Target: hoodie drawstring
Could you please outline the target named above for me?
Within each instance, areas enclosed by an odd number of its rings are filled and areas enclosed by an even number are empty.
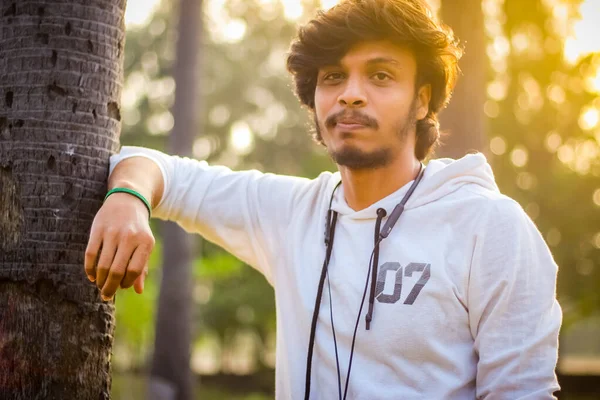
[[[379,259],[379,246],[382,239],[383,239],[380,234],[381,230],[380,229],[382,220],[387,214],[386,210],[380,207],[377,211],[377,218],[375,226],[374,241],[374,250],[373,265],[371,279],[371,286],[369,298],[369,306],[368,311],[365,318],[366,320],[366,330],[370,330],[370,324],[372,319],[373,313],[375,292],[377,280]]]

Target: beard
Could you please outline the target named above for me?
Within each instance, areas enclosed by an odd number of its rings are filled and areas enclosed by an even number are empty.
[[[390,164],[393,158],[392,152],[390,148],[381,148],[368,152],[364,151],[357,147],[353,146],[344,146],[341,150],[334,151],[328,148],[327,151],[331,158],[337,165],[346,167],[352,170],[368,170],[382,168]]]
[[[343,166],[353,170],[366,170],[382,168],[388,166],[393,160],[395,155],[392,147],[384,147],[369,151],[365,151],[355,146],[345,145],[340,149],[334,150],[328,147],[327,151],[333,161],[339,166]],[[407,117],[397,122],[394,127],[398,140],[403,143],[411,130],[416,124],[416,101],[413,100]],[[342,117],[337,114],[328,118],[325,125],[332,128],[335,126],[337,117]],[[375,130],[377,135],[378,125],[376,121],[365,117],[366,125]],[[318,137],[321,137],[321,126],[315,114],[315,126]],[[346,133],[342,133],[343,136],[350,135]]]

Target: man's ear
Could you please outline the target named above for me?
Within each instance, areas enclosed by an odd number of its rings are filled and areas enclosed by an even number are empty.
[[[421,120],[425,118],[429,112],[429,105],[431,98],[431,84],[427,84],[421,86],[418,91],[417,96],[417,105],[416,116],[417,120]]]

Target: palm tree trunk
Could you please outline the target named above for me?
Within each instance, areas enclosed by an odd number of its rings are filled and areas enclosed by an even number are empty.
[[[155,343],[149,389],[150,398],[158,400],[190,400],[193,395],[193,377],[190,367],[191,339],[192,335],[192,263],[194,256],[194,238],[186,233],[174,223],[163,223],[162,228],[164,250],[161,287],[159,296]],[[184,156],[191,156],[194,138],[198,130],[200,119],[199,89],[201,36],[202,30],[202,0],[179,0],[179,18],[174,79],[176,84],[175,99],[172,111],[174,118],[174,127],[169,138],[169,152]]]
[[[109,155],[117,149],[120,126],[119,104],[122,78],[125,0],[40,0],[34,1],[0,0],[0,399],[110,399],[110,360],[114,325],[113,304],[102,302],[95,286],[86,279],[83,267],[84,253],[93,217],[100,206],[106,189]]]
[[[443,0],[441,6],[441,20],[450,26],[461,41],[466,44],[465,53],[459,64],[462,72],[449,105],[440,115],[441,129],[449,134],[442,139],[444,143],[436,153],[440,156],[455,158],[461,157],[470,151],[485,151],[487,143],[485,115],[483,109],[486,98],[486,81],[488,66],[485,44],[484,17],[481,0]]]

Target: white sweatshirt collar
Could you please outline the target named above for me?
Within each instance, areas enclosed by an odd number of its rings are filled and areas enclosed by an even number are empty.
[[[490,190],[498,192],[499,190],[495,182],[491,167],[482,153],[469,154],[458,160],[446,158],[431,160],[427,165],[423,179],[407,203],[406,209],[415,208],[439,199],[455,191],[462,186],[468,184],[478,185]],[[409,189],[413,181],[410,181],[393,193],[359,212],[354,210],[346,203],[343,184],[339,187],[334,196],[332,209],[342,215],[356,220],[371,219],[376,219],[377,209],[383,208],[390,212],[398,204]],[[330,184],[329,192],[330,194],[341,179],[340,173],[336,172]]]

